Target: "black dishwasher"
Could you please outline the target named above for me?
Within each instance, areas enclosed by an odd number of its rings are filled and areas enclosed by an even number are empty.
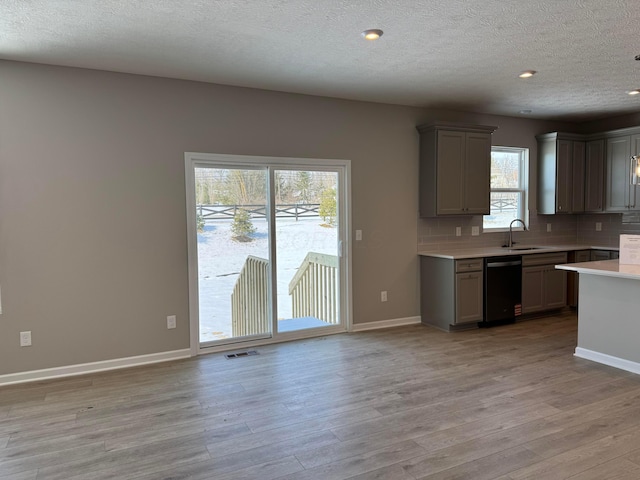
[[[478,323],[480,327],[486,327],[514,322],[517,316],[521,316],[522,310],[521,302],[522,278],[522,261],[520,256],[485,257],[484,266],[484,321]]]

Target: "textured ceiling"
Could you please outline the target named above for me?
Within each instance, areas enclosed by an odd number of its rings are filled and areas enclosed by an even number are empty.
[[[626,92],[640,87],[640,62],[633,59],[640,51],[640,0],[631,0],[309,0],[0,0],[0,58],[184,79],[273,90],[413,106],[447,108],[516,116],[524,109],[532,110],[531,117],[581,121],[640,111],[640,95],[633,97]],[[363,40],[359,33],[368,28],[381,28],[386,33],[375,43]],[[530,68],[540,73],[528,80],[517,79],[517,74]]]

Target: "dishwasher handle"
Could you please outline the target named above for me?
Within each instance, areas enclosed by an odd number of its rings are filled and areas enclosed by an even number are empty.
[[[522,262],[521,260],[515,260],[515,261],[493,262],[487,262],[486,265],[487,268],[503,267],[512,266],[519,266],[523,263]]]

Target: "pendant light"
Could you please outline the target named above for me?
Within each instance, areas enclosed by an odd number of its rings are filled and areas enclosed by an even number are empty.
[[[631,157],[631,185],[640,185],[640,154]]]

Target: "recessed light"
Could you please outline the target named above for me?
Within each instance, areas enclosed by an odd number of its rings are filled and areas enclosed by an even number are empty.
[[[631,95],[636,95],[640,94],[640,89],[636,89],[636,90],[629,91],[628,94]]]
[[[529,78],[536,74],[537,72],[533,70],[526,70],[528,71],[524,71],[518,75],[520,79],[521,78]]]
[[[367,40],[373,41],[378,39],[383,35],[383,31],[379,29],[369,29],[362,32],[362,36]]]

